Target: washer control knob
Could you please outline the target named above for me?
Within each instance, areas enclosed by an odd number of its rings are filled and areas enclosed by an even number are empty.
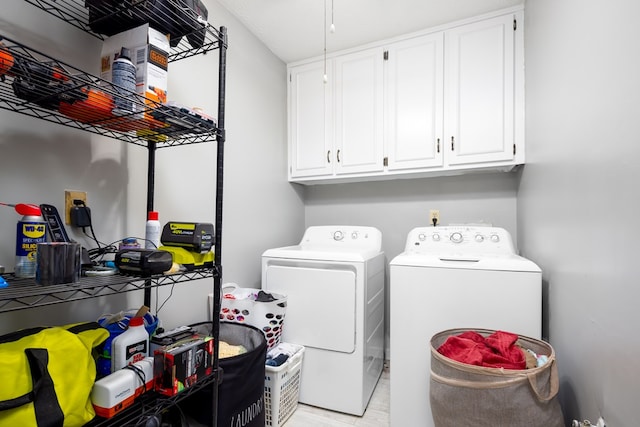
[[[357,231],[353,231],[351,234],[351,238],[355,240],[356,239],[358,238],[358,233]]]
[[[480,243],[484,241],[484,236],[480,234],[477,234],[475,237],[476,242]]]
[[[500,239],[499,235],[495,234],[493,234],[492,236],[491,234],[490,240],[495,243],[497,243],[501,240]]]
[[[455,232],[451,234],[450,239],[453,243],[460,243],[463,241],[463,237],[461,233],[459,232]]]
[[[424,233],[420,233],[418,236],[418,239],[421,241],[425,241],[426,239],[426,235]]]
[[[440,241],[440,235],[438,233],[434,233],[432,236],[432,240],[438,242],[436,241]]]
[[[344,234],[343,232],[338,230],[339,231],[335,231],[333,235],[334,240],[339,241],[340,241],[344,238]]]

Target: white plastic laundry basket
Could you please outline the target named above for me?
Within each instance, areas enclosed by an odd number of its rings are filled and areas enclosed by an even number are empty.
[[[297,407],[299,395],[300,376],[304,351],[304,347],[293,344],[290,344],[298,348],[295,354],[280,366],[276,367],[265,365],[265,427],[279,427],[283,425],[293,413]]]
[[[251,325],[260,329],[264,334],[267,341],[267,345],[268,349],[275,347],[280,341],[286,311],[287,299],[285,295],[274,293],[270,293],[275,299],[274,301],[264,302],[256,301],[255,299],[261,289],[246,288],[240,287],[234,283],[227,283],[222,285],[222,292],[220,320]]]

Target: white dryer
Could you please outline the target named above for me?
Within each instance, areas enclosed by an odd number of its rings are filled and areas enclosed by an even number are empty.
[[[541,335],[542,313],[542,286],[541,269],[531,261],[517,255],[510,234],[502,228],[490,227],[445,226],[415,228],[408,235],[404,252],[390,262],[390,417],[392,427],[414,426],[433,427],[429,398],[430,364],[430,339],[436,333],[453,328],[480,328],[506,331],[539,339]]]
[[[361,416],[365,410],[382,371],[384,358],[384,254],[381,249],[381,232],[375,228],[358,226],[314,226],[307,229],[299,245],[266,250],[262,257],[262,289],[287,295],[287,308],[281,336],[282,341],[303,345],[305,349],[301,375],[299,402],[332,410]]]

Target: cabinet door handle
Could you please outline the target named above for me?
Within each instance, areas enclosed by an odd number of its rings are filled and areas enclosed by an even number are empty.
[[[338,164],[341,160],[340,159],[340,149],[338,149],[337,152],[337,158]]]
[[[437,153],[440,153],[440,138],[437,138]]]
[[[328,150],[327,153],[327,163],[330,163],[331,162],[330,157],[330,150]]]
[[[451,139],[451,150],[454,151],[454,136],[452,136]]]

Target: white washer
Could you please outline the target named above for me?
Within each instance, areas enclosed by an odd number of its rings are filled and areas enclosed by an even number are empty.
[[[281,341],[303,345],[305,349],[302,367],[299,402],[332,410],[361,416],[365,410],[382,371],[384,358],[384,254],[381,249],[381,232],[375,228],[358,226],[315,226],[307,229],[299,245],[266,250],[262,257],[262,286],[264,290],[287,295],[287,309],[283,325]]]
[[[392,427],[416,426],[429,427],[434,426],[429,401],[430,359],[430,339],[436,333],[453,328],[480,328],[506,331],[539,339],[541,335],[542,311],[542,289],[541,270],[536,264],[517,255],[510,235],[505,229],[492,227],[444,226],[415,228],[408,235],[404,252],[394,258],[390,263],[390,414]]]

